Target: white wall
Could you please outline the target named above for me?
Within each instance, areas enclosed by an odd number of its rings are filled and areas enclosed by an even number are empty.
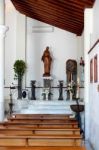
[[[13,86],[12,83],[17,84],[17,81],[14,80],[14,76],[13,65],[16,59],[21,59],[25,60],[25,27],[26,29],[25,24],[25,16],[20,14],[20,13],[16,11],[13,5],[10,0],[5,0],[5,23],[7,27],[8,25],[9,29],[9,30],[6,37],[5,42],[5,69],[4,67],[5,73],[5,101],[8,101],[5,103],[8,103],[10,96],[10,91],[9,87],[12,86]],[[8,107],[8,106],[9,105],[5,106]],[[15,92],[14,90],[13,92]]]
[[[63,80],[64,82],[64,87],[66,84],[66,61],[69,59],[76,59],[78,62],[78,68],[79,66],[80,57],[83,56],[83,36],[81,37],[77,37],[76,35],[58,28],[54,28],[54,30],[53,31],[53,27],[38,21],[28,18],[26,20],[26,17],[15,10],[10,0],[7,0],[6,5],[6,25],[9,26],[9,30],[7,36],[5,44],[5,86],[10,86],[12,82],[16,82],[12,79],[14,78],[13,65],[16,59],[23,59],[26,61],[27,65],[27,69],[26,78],[24,81],[23,88],[30,86],[30,82],[31,80],[35,80],[37,81],[36,85],[38,86],[42,86],[43,85],[42,81],[43,69],[43,63],[41,60],[42,55],[44,50],[45,50],[46,46],[50,46],[50,51],[53,59],[51,71],[51,75],[53,79],[53,85],[56,86],[58,85],[58,80]],[[7,91],[5,88],[5,98],[8,99],[9,97],[9,88]],[[41,98],[39,96],[41,95],[40,90],[37,94],[37,98]],[[54,98],[57,99],[58,95],[58,90]],[[66,92],[64,92],[64,100],[66,97]],[[79,74],[79,68],[78,70],[78,76]]]
[[[89,62],[91,58],[92,60],[97,53],[98,57],[98,82],[96,83],[92,82],[94,83],[90,83],[89,95],[89,99],[90,113],[90,120],[89,124],[90,124],[89,130],[90,128],[90,133],[89,138],[91,143],[95,150],[99,150],[99,143],[97,139],[99,139],[99,93],[98,89],[99,83],[99,42],[98,44],[92,51],[89,55]],[[93,9],[93,32],[91,36],[91,47],[99,38],[99,18],[98,20],[99,16],[99,1],[97,0],[96,1],[96,2]]]
[[[8,87],[10,86],[13,81],[14,76],[13,67],[14,62],[16,57],[16,12],[14,7],[10,1],[8,0],[4,1],[6,2],[5,5],[6,3],[5,8],[5,23],[7,27],[8,25],[9,29],[6,36],[5,41],[5,59],[4,57],[5,61],[4,63],[5,67],[4,70],[5,74],[4,79],[4,85],[6,88],[3,90],[5,90],[4,94],[5,92],[5,106],[7,111],[9,109],[8,104],[10,96],[9,97],[10,91],[10,90],[11,89],[7,88]]]
[[[98,59],[98,82],[96,83],[95,84],[93,80],[93,83],[90,83],[89,95],[89,99],[90,105],[89,103],[90,109],[90,121],[89,119],[90,123],[89,121],[90,127],[89,126],[90,130],[90,135],[89,135],[91,143],[95,149],[96,150],[98,150],[99,148],[99,142],[97,140],[99,137],[99,106],[98,108],[99,104],[99,93],[98,89],[99,81],[99,43],[93,50],[90,54],[89,56],[89,60],[93,59],[93,62],[94,62],[94,57],[97,53]],[[94,63],[93,63],[93,67],[94,67]],[[94,75],[94,70],[93,73]]]
[[[10,85],[13,79],[13,64],[15,60],[16,56],[16,13],[15,9],[10,1],[7,1],[7,3],[5,11],[5,23],[7,27],[8,25],[9,29],[9,30],[6,37],[5,42],[5,86],[9,86],[9,83]]]
[[[57,28],[54,28],[54,31],[50,32],[43,33],[38,31],[37,33],[33,33],[32,31],[33,27],[34,26],[38,24],[38,26],[48,26],[42,23],[40,23],[35,20],[28,18],[27,21],[27,49],[26,47],[27,55],[27,62],[28,66],[27,81],[27,85],[30,85],[30,80],[36,79],[37,81],[41,80],[43,73],[43,63],[41,60],[41,59],[43,52],[46,48],[46,46],[49,46],[53,61],[52,62],[52,66],[51,73],[52,77],[56,79],[57,80],[62,80],[66,81],[66,63],[67,59],[77,59],[77,40],[76,35],[65,31]],[[36,69],[35,67],[36,64]],[[60,70],[61,67],[61,72]],[[42,30],[41,28],[40,30]],[[51,26],[50,27],[51,29]]]
[[[83,37],[77,37],[76,35],[54,27],[54,31],[53,28],[53,27],[35,20],[28,18],[27,19],[27,34],[26,55],[26,59],[28,68],[26,78],[26,86],[30,86],[30,82],[31,80],[35,80],[37,81],[36,85],[38,85],[42,86],[43,64],[43,63],[41,60],[41,59],[43,52],[46,48],[46,46],[49,46],[53,61],[52,62],[51,75],[53,79],[53,85],[56,86],[58,85],[58,80],[63,80],[64,82],[64,87],[66,84],[66,61],[69,59],[76,59],[78,62],[78,64],[80,60],[80,56],[83,56],[83,49],[82,45],[83,41]],[[50,27],[48,29],[48,31],[46,31],[46,27]],[[58,96],[54,94],[55,96],[55,100]],[[66,96],[66,91],[65,93],[65,98]],[[43,30],[42,28],[43,26]]]

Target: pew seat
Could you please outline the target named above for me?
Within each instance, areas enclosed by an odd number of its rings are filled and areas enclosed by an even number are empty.
[[[22,135],[23,136],[18,135],[14,135],[0,134],[0,146],[81,146],[81,140],[82,142],[81,138],[82,139],[80,135],[31,135],[33,136],[29,135],[24,136]]]
[[[69,146],[65,147],[67,146],[61,147],[62,146],[58,147],[59,146],[53,147],[47,147],[49,146],[45,147],[28,147],[24,146],[26,147],[22,146],[17,146],[19,147],[15,146],[12,146],[14,147],[8,146],[9,147],[5,146],[7,147],[3,146],[5,147],[0,147],[0,150],[86,150],[86,148],[84,147],[80,147],[78,146],[74,147],[76,146],[67,147]]]
[[[67,129],[69,128],[65,129],[54,129],[48,128],[50,129],[44,129],[46,128],[41,129],[37,128],[39,129],[35,128],[37,129],[33,128],[35,129],[23,128],[3,128],[1,129],[0,130],[0,134],[5,134],[18,135],[16,134],[21,135],[30,135],[37,134],[35,135],[41,134],[45,135],[49,134],[56,135],[60,134],[61,135],[80,135],[80,129],[79,128],[75,129],[76,128]]]
[[[51,118],[56,119],[62,118],[65,119],[69,119],[71,115],[72,117],[72,114],[71,114],[12,114],[12,116],[10,117],[15,118],[22,118],[20,119],[27,118],[33,118],[31,119],[35,118],[40,119],[45,118],[49,118],[53,119]]]

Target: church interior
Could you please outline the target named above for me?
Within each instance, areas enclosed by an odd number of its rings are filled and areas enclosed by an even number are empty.
[[[99,144],[98,140],[99,136],[99,119],[98,115],[99,111],[98,107],[99,101],[99,33],[99,1],[97,0],[19,0],[0,0],[0,75],[0,150],[56,150],[99,150]]]

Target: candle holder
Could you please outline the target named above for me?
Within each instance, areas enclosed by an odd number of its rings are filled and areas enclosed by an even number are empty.
[[[35,94],[35,90],[36,86],[35,85],[36,81],[34,80],[32,80],[31,83],[31,100],[36,100]]]
[[[59,96],[58,100],[63,100],[63,80],[59,80]]]

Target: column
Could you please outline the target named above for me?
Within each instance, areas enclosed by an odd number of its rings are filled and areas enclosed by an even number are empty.
[[[85,90],[84,88],[85,93],[84,91],[85,108],[85,136],[86,140],[88,140],[90,135],[89,136],[90,130],[90,105],[89,92],[89,88],[90,90],[89,85],[89,74],[90,76],[89,68],[89,59],[88,52],[90,48],[91,45],[90,44],[91,37],[92,31],[92,23],[93,19],[92,21],[93,17],[93,10],[92,8],[90,9],[85,9],[84,18],[84,49],[85,65],[85,70],[84,68],[85,72],[85,80],[84,84]]]
[[[5,34],[8,29],[8,27],[4,26],[4,0],[0,0],[0,121],[3,121],[4,117],[4,42]]]

